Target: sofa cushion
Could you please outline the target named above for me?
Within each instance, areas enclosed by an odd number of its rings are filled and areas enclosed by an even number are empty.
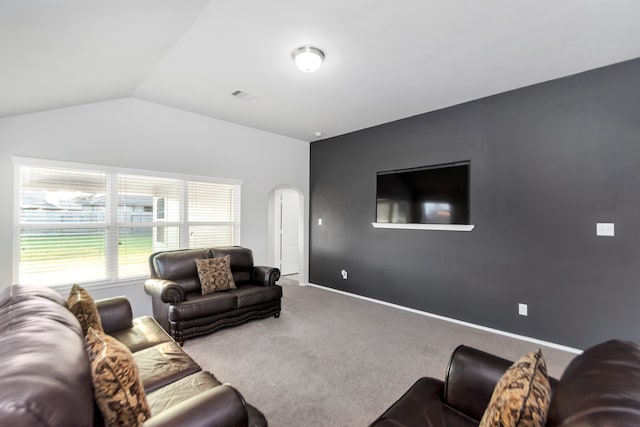
[[[90,327],[86,336],[87,350],[91,364],[91,371],[94,388],[94,398],[102,413],[106,426],[124,425],[129,426],[140,426],[151,414],[146,398],[142,382],[132,354],[125,346],[114,338]]]
[[[540,427],[544,426],[549,405],[551,391],[544,359],[540,350],[536,352],[531,352],[514,363],[504,374],[496,386],[492,395],[491,400],[480,422],[480,427]]]
[[[202,259],[211,257],[209,249],[190,249],[188,250],[181,250],[162,252],[151,255],[151,267],[152,265],[151,277],[178,282],[187,292],[199,291],[200,289],[195,259]]]
[[[89,327],[102,331],[103,329],[98,311],[95,303],[92,297],[86,290],[74,283],[70,292],[66,302],[66,306],[74,315],[80,323],[84,334],[86,335]]]
[[[163,343],[173,341],[163,328],[152,318],[148,316],[143,316],[132,320],[132,327],[112,332],[108,334],[115,338],[129,348],[132,353]]]
[[[373,423],[370,427],[397,426],[439,426],[478,427],[477,421],[442,403],[441,396],[444,382],[431,378],[423,377],[414,384],[390,407]]]
[[[219,257],[230,256],[230,267],[236,284],[251,280],[251,277],[254,266],[253,261],[253,257],[251,249],[238,246],[234,246],[230,247],[219,247],[210,249],[212,257],[221,258]]]
[[[188,356],[176,342],[166,342],[137,352],[133,354],[146,394],[177,380],[201,370],[200,366],[189,356]]]
[[[176,381],[148,394],[147,397],[151,410],[151,414],[157,414],[191,397],[221,384],[214,375],[209,372],[200,371]]]
[[[203,295],[214,292],[223,290],[232,289],[236,287],[233,276],[230,269],[230,257],[229,255],[219,258],[196,259],[195,261]]]
[[[229,290],[228,293],[235,295],[237,299],[237,308],[241,308],[262,303],[281,299],[282,295],[282,287],[277,285],[269,286],[263,286],[247,284],[240,285],[235,289]]]
[[[232,310],[236,308],[236,296],[226,291],[223,292],[217,292],[204,295],[198,292],[191,292],[186,295],[186,301],[173,305],[169,305],[169,320],[175,322],[208,317],[218,313],[223,313]]]

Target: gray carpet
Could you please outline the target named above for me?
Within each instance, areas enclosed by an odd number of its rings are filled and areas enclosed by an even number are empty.
[[[466,344],[513,360],[541,346],[534,344],[424,316],[308,286],[299,286],[294,280],[283,278],[279,283],[284,286],[283,310],[280,319],[269,318],[222,330],[208,336],[189,340],[185,344],[185,349],[204,369],[213,372],[219,380],[236,386],[247,400],[265,413],[271,427],[308,426],[366,426],[376,418],[421,376],[430,376],[442,379],[451,353],[460,344]],[[574,354],[542,346],[550,375],[558,377]]]

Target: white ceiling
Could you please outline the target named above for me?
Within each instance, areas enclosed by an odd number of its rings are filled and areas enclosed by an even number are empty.
[[[348,0],[303,1],[299,0],[0,0],[0,117],[130,96],[308,141],[318,139],[313,133],[320,130],[325,138],[598,67],[640,57],[640,1],[636,0]],[[327,56],[318,73],[300,73],[291,59],[291,50],[308,44],[321,48]],[[229,94],[239,89],[257,98],[244,103]]]

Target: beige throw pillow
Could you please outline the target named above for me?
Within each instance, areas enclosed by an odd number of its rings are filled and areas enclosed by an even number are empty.
[[[141,426],[145,420],[151,416],[144,389],[139,373],[132,354],[126,346],[112,337],[90,327],[85,338],[87,351],[90,359],[94,389],[94,398],[102,414],[106,426]]]
[[[89,293],[84,289],[78,285],[74,284],[69,294],[66,304],[68,310],[72,312],[79,321],[84,335],[86,335],[89,327],[102,331],[103,329],[98,311],[95,302]]]
[[[495,387],[489,404],[478,427],[543,427],[545,423],[550,401],[551,394],[545,361],[540,350],[532,352],[515,362],[503,375]]]
[[[203,295],[213,292],[236,288],[236,287],[230,267],[230,256],[226,254],[226,256],[218,258],[197,259],[195,260],[200,281]]]

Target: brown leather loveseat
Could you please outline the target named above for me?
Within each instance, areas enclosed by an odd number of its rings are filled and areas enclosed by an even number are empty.
[[[101,412],[95,405],[91,368],[82,329],[77,319],[66,307],[64,298],[54,290],[44,287],[14,285],[0,291],[0,426],[25,427],[87,427],[104,425]],[[131,306],[126,298],[119,297],[96,301],[104,332],[129,348],[135,360],[151,413],[144,425],[148,427],[167,426],[191,426],[266,427],[267,423],[261,412],[245,402],[241,394],[230,385],[222,384],[212,373],[204,371],[151,317],[132,318]]]
[[[552,393],[545,426],[550,427],[606,427],[640,426],[640,346],[634,343],[612,340],[587,349],[572,360],[559,380],[549,378]],[[502,376],[513,362],[462,344],[452,353],[444,381],[426,377],[421,378],[371,425],[377,427],[433,427],[442,426],[465,427],[478,426],[491,399],[494,388]],[[527,418],[515,425],[532,425]]]
[[[252,251],[247,248],[234,246],[212,248],[165,251],[152,254],[149,259],[151,278],[145,282],[145,292],[152,297],[153,314],[155,319],[177,342],[182,343],[185,339],[210,333],[223,327],[240,324],[249,320],[271,316],[279,317],[281,307],[282,289],[276,282],[280,276],[280,269],[254,265]],[[230,255],[230,266],[236,288],[203,295],[195,261],[196,259],[219,258]]]

